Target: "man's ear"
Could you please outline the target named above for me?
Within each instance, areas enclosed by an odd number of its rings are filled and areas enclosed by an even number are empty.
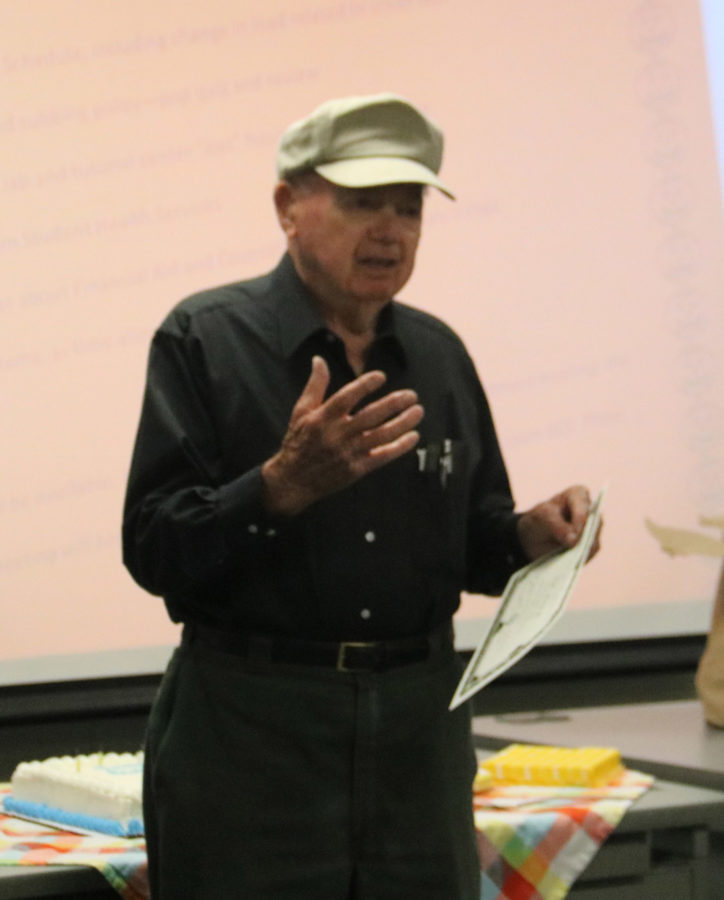
[[[294,210],[295,192],[291,185],[285,181],[281,181],[276,186],[273,193],[273,198],[278,220],[282,229],[288,238],[293,237],[296,232],[294,217]]]

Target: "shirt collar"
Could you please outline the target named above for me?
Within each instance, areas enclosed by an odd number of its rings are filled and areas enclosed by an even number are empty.
[[[318,310],[312,294],[307,288],[299,276],[289,254],[285,254],[272,274],[272,295],[276,298],[278,315],[277,322],[280,349],[283,356],[288,359],[313,335],[328,331],[327,325]],[[398,356],[404,365],[406,359],[405,352],[395,325],[395,304],[393,300],[383,308],[377,321],[377,339],[385,344]]]

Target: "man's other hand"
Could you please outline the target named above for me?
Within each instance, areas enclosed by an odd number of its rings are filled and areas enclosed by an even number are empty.
[[[585,487],[578,485],[568,488],[550,499],[535,506],[523,514],[518,521],[518,535],[523,548],[531,561],[553,551],[574,546],[580,538],[591,506],[590,494]],[[600,525],[589,554],[589,560],[597,553],[600,547]]]

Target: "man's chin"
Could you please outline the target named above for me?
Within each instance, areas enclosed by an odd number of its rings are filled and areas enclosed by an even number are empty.
[[[405,283],[398,278],[393,278],[389,277],[369,277],[360,282],[357,287],[357,295],[360,299],[375,303],[388,303],[401,289]]]
[[[386,290],[368,290],[356,292],[354,296],[357,302],[370,306],[375,306],[382,307],[388,303],[393,299],[395,292],[388,289]]]

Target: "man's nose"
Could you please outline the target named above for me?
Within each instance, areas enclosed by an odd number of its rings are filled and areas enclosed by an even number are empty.
[[[371,223],[370,234],[374,239],[384,243],[391,243],[399,239],[402,231],[402,218],[398,213],[394,205],[390,204],[389,203],[377,210],[373,222]]]

